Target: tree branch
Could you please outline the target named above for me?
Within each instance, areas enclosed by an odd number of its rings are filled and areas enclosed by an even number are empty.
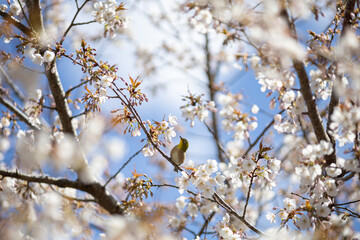
[[[3,75],[6,82],[11,88],[14,92],[19,98],[22,102],[25,102],[26,100],[26,98],[19,88],[17,87],[9,76],[6,72],[3,66],[1,64],[0,66],[0,71],[2,75]]]
[[[213,136],[216,142],[218,149],[225,155],[228,160],[229,161],[230,161],[230,157],[223,147],[219,141],[218,139],[217,141],[216,133],[213,131],[212,130],[204,120],[204,124],[208,130]]]
[[[245,157],[258,142],[263,136],[267,131],[274,123],[274,119],[272,119],[272,120],[263,130],[258,136],[254,142],[250,144],[250,145],[244,154]],[[281,110],[278,114],[282,114],[285,110]]]
[[[328,135],[322,122],[322,118],[321,117],[310,86],[310,81],[305,68],[304,62],[296,59],[292,59],[293,66],[297,74],[300,84],[300,90],[304,99],[308,111],[308,115],[312,125],[318,142],[322,140],[328,142],[332,141]],[[282,14],[287,22],[289,27],[292,30],[293,36],[297,41],[297,38],[295,25],[287,13],[286,9],[282,10]],[[336,162],[336,158],[335,149],[334,149],[333,153],[325,156],[326,162],[326,166]]]
[[[203,234],[212,218],[215,216],[216,212],[212,212],[209,216],[205,221],[197,235],[197,236],[201,236]]]
[[[209,47],[209,38],[208,34],[205,34],[205,44],[206,64],[206,74],[208,82],[208,87],[210,98],[210,100],[215,102],[215,96],[216,90],[214,89],[215,79],[215,75],[211,68],[211,53]],[[217,123],[217,117],[216,112],[212,111],[211,116],[212,114],[212,125],[214,140],[216,144],[217,148],[217,154],[220,162],[225,162],[224,157],[223,159],[222,151],[219,144],[219,133]]]
[[[0,16],[6,21],[10,23],[17,28],[22,32],[28,36],[30,37],[34,37],[33,36],[31,29],[22,24],[21,22],[9,14],[5,12],[1,11],[0,12]]]
[[[0,103],[2,104],[17,116],[17,117],[31,128],[34,130],[41,130],[41,126],[39,126],[31,122],[29,118],[23,111],[19,109],[8,100],[6,99],[0,94]]]
[[[234,216],[242,222],[250,229],[256,233],[260,235],[265,235],[263,236],[267,235],[261,231],[254,226],[249,223],[245,218],[241,216],[228,204],[222,199],[220,195],[218,195],[215,191],[213,198],[214,196],[214,200],[221,206],[230,214]]]
[[[342,31],[340,37],[340,39],[344,38],[345,34],[351,29],[351,13],[354,11],[356,0],[348,0],[346,4],[344,18]],[[334,81],[332,88],[331,96],[328,109],[328,115],[326,131],[329,132],[331,123],[332,123],[332,119],[331,118],[335,107],[338,105],[339,101],[339,97],[336,91],[336,85]],[[334,155],[336,150],[335,143],[335,139],[329,134],[330,139],[333,145]],[[336,78],[333,80],[335,81],[338,79]],[[326,163],[329,165],[332,163]]]
[[[76,1],[77,6],[77,10],[70,24],[66,30],[65,31],[60,42],[60,44],[62,44],[71,28],[76,25],[82,25],[82,23],[77,23],[79,24],[74,24],[75,20],[82,9],[90,0],[85,0],[83,4],[79,7],[78,6],[78,2]],[[83,23],[83,24],[87,24],[85,23]]]
[[[40,37],[43,32],[44,34],[43,18],[41,13],[40,0],[26,0],[25,2],[28,10],[29,16],[29,20],[31,28],[34,32],[35,31]]]
[[[143,146],[143,147],[130,157],[122,166],[112,177],[110,177],[104,185],[104,187],[106,187],[110,181],[116,178],[116,177],[125,167],[132,159],[140,153],[145,146]]]
[[[123,214],[124,210],[120,204],[113,196],[109,194],[103,186],[97,182],[88,184],[84,183],[80,181],[72,181],[65,178],[55,178],[47,176],[36,176],[24,174],[17,172],[6,171],[0,169],[0,175],[4,177],[8,177],[26,181],[27,182],[41,183],[45,184],[54,185],[63,188],[71,188],[83,191],[93,196],[96,203],[97,203],[102,207],[112,214]]]

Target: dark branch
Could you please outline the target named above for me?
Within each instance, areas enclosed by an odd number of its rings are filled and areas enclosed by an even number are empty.
[[[54,185],[63,188],[71,188],[83,191],[93,196],[96,203],[97,203],[102,207],[112,214],[123,214],[124,210],[116,199],[106,191],[106,189],[98,183],[91,183],[87,184],[79,181],[72,181],[65,178],[55,178],[47,176],[36,176],[24,174],[18,172],[14,172],[2,170],[0,170],[0,175],[4,177],[9,177],[17,179],[27,181],[25,182],[41,183],[45,184]]]
[[[10,23],[17,28],[22,32],[28,36],[31,37],[33,36],[31,29],[22,24],[22,23],[15,18],[9,14],[5,12],[1,11],[0,12],[0,16],[6,21]]]
[[[19,119],[25,123],[31,128],[35,130],[41,130],[41,127],[31,122],[29,118],[23,111],[19,109],[8,100],[6,99],[1,95],[0,96],[0,103],[2,104],[12,112],[18,117],[19,117]]]
[[[110,177],[104,185],[104,187],[106,187],[110,181],[116,178],[116,177],[125,167],[132,159],[140,153],[145,146],[143,147],[130,157],[122,166],[112,177]]]

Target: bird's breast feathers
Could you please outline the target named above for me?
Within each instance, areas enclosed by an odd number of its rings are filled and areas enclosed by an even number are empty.
[[[172,149],[170,154],[172,159],[174,160],[172,161],[177,161],[181,159],[185,159],[185,152],[180,149],[180,148],[176,146],[177,147],[175,147]]]

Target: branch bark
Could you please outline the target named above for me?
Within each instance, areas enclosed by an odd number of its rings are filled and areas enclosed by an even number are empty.
[[[18,117],[20,118],[20,120],[27,124],[31,129],[36,130],[41,130],[41,126],[39,126],[31,122],[29,118],[23,111],[19,109],[13,104],[8,100],[6,99],[1,95],[0,96],[0,103],[2,104],[12,112]]]
[[[54,185],[63,188],[71,188],[83,191],[93,196],[95,200],[95,202],[112,214],[123,214],[124,210],[116,199],[106,191],[105,187],[98,183],[97,182],[88,184],[78,181],[72,181],[65,178],[54,178],[47,176],[36,176],[24,174],[17,172],[6,171],[0,169],[0,175],[4,177],[9,177],[17,179],[27,181],[25,182],[41,183],[45,184]]]
[[[344,16],[343,26],[342,31],[340,36],[341,40],[351,28],[351,13],[354,11],[356,0],[348,0],[346,4]],[[332,116],[334,109],[338,104],[339,102],[339,97],[337,93],[336,92],[336,86],[335,81],[333,84],[331,96],[329,104],[328,113],[327,125],[326,130],[328,133],[330,130],[330,125],[332,122],[331,116]],[[335,145],[335,139],[329,134],[330,139],[333,145],[334,152],[334,154],[336,150]],[[337,79],[333,80],[336,81]]]
[[[304,99],[308,111],[308,115],[314,130],[314,132],[318,142],[322,140],[327,141],[325,142],[330,142],[330,138],[325,130],[317,105],[310,86],[310,81],[305,68],[304,62],[296,59],[292,59],[293,66],[297,74],[299,80],[300,86],[300,90]],[[298,38],[296,32],[295,24],[291,21],[287,11],[284,9],[281,15],[284,17],[288,24],[289,28],[292,32],[293,36],[297,41]],[[336,155],[334,150],[333,153],[329,155],[325,155],[326,165],[329,165],[336,162]]]
[[[49,85],[51,91],[56,105],[56,109],[58,113],[62,126],[64,132],[68,133],[76,139],[77,139],[77,134],[75,129],[72,123],[72,118],[71,113],[63,87],[57,70],[56,63],[56,57],[52,62],[44,64],[45,72]],[[45,36],[42,14],[41,15],[40,0],[27,0],[26,3],[29,13],[29,20],[33,30],[40,36]],[[86,157],[84,153],[82,153],[80,158],[76,161],[79,161],[77,169],[73,169],[78,175],[80,180],[85,180],[81,177],[84,176],[89,172],[89,168],[88,163]],[[47,50],[45,46],[39,50],[43,53]],[[79,151],[82,151],[79,145]],[[90,181],[96,181],[91,179]]]
[[[22,32],[28,36],[31,37],[33,36],[31,29],[22,24],[22,23],[15,18],[9,14],[5,12],[0,11],[0,15],[3,19],[17,28]]]
[[[208,87],[210,98],[210,100],[215,102],[215,96],[216,90],[214,89],[215,79],[215,75],[211,67],[211,53],[209,47],[209,38],[208,34],[205,34],[205,44],[206,64],[206,74],[208,82]],[[225,162],[225,160],[223,157],[221,149],[219,147],[219,132],[218,128],[217,123],[218,122],[216,112],[212,112],[212,126],[214,135],[214,140],[216,144],[217,154],[220,162]]]

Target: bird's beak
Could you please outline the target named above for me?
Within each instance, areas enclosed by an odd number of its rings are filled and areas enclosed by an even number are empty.
[[[181,136],[179,137],[182,139],[183,139]]]

